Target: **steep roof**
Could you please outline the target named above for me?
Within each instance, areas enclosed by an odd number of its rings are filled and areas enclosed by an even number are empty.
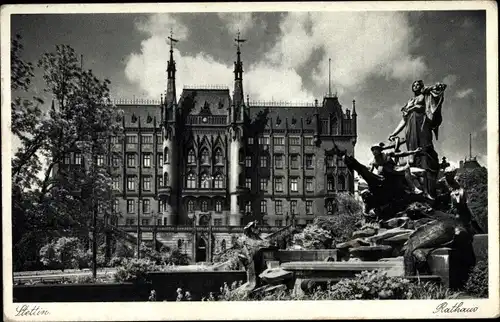
[[[156,119],[156,126],[157,128],[161,121],[161,109],[159,105],[133,104],[117,104],[117,108],[121,109],[124,113],[123,115],[124,119],[125,127],[138,127],[139,125],[143,128],[151,128],[155,127],[154,123]]]
[[[215,89],[193,88],[184,88],[179,101],[179,106],[182,108],[188,108],[187,103],[190,98],[194,99],[194,105],[191,110],[190,114],[195,115],[205,113],[215,115],[228,115],[231,104],[229,89]]]

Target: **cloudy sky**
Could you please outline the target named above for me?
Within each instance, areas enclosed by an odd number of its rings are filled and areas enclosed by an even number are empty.
[[[399,110],[412,95],[411,82],[421,78],[428,86],[439,81],[447,84],[439,142],[434,143],[439,154],[457,162],[469,153],[469,132],[473,138],[473,154],[478,156],[481,163],[486,166],[486,56],[485,11],[450,11],[400,12],[304,12],[212,13],[17,15],[11,16],[11,34],[21,34],[25,48],[24,59],[35,62],[43,52],[55,50],[55,44],[69,44],[79,53],[84,55],[84,67],[92,70],[101,77],[110,79],[112,95],[116,98],[158,98],[165,88],[168,53],[166,38],[172,29],[175,37],[180,40],[174,51],[178,71],[177,76],[178,96],[184,85],[222,84],[232,87],[235,52],[234,39],[238,28],[246,40],[242,49],[242,57],[244,64],[244,90],[251,100],[313,102],[315,98],[321,100],[328,87],[328,58],[332,59],[331,70],[333,91],[338,93],[341,104],[351,109],[352,99],[356,100],[359,133],[356,154],[365,163],[369,158],[369,146],[387,138],[401,118]],[[35,88],[41,92],[43,84],[35,81]]]

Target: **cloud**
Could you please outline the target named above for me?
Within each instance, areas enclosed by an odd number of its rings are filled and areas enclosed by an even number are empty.
[[[455,84],[457,80],[457,76],[453,74],[451,74],[444,77],[442,82],[448,86],[451,86]]]
[[[458,98],[464,98],[472,94],[473,93],[473,89],[469,88],[468,89],[464,89],[464,90],[457,91],[455,96]]]
[[[387,78],[401,80],[411,79],[425,72],[427,68],[422,57],[415,57],[409,54],[415,40],[412,29],[404,13],[394,12],[384,13],[380,12],[318,13],[294,13],[287,14],[280,25],[281,34],[276,44],[266,56],[272,63],[295,69],[304,65],[312,55],[313,51],[319,48],[323,49],[325,54],[314,69],[313,78],[316,84],[324,84],[328,76],[328,59],[332,58],[332,81],[336,86],[338,90],[354,88],[365,81],[370,76],[383,76]]]
[[[225,23],[231,34],[236,34],[239,30],[243,35],[252,25],[252,13],[218,13],[219,18]]]
[[[125,71],[127,79],[137,84],[146,94],[150,98],[158,98],[166,87],[166,77],[165,72],[167,65],[165,52],[168,52],[168,46],[163,37],[164,33],[162,29],[164,25],[176,23],[175,29],[187,30],[187,28],[174,19],[161,17],[154,15],[148,21],[142,22],[136,26],[140,30],[147,33],[151,36],[142,41],[140,52],[130,54],[127,60]],[[245,70],[244,83],[244,92],[249,95],[251,100],[313,101],[313,95],[303,89],[302,79],[294,69],[274,65],[269,62],[264,61],[250,66]],[[216,84],[225,85],[232,89],[234,79],[232,62],[219,62],[211,56],[202,52],[195,55],[184,54],[174,48],[174,57],[176,61],[177,75],[176,82],[178,95],[180,94],[184,85],[211,85]],[[224,19],[232,19],[236,16],[224,15]],[[248,22],[243,22],[243,28],[248,27]],[[251,17],[249,14],[243,17]]]
[[[406,14],[399,12],[384,12],[314,13],[293,12],[283,15],[279,24],[280,33],[271,49],[255,60],[259,61],[246,68],[244,81],[245,91],[255,100],[292,100],[313,101],[313,96],[310,89],[304,87],[304,81],[298,71],[306,67],[310,70],[312,85],[323,87],[328,76],[328,58],[332,59],[331,65],[333,90],[341,94],[346,90],[356,89],[370,77],[376,76],[388,79],[405,80],[421,77],[427,68],[424,58],[411,55],[410,50],[415,44],[415,39]],[[156,14],[136,24],[137,29],[147,34],[149,38],[143,40],[140,52],[131,54],[128,59],[125,71],[128,79],[137,84],[150,96],[157,98],[165,88],[166,50],[165,36],[169,33],[171,27],[175,30],[178,38],[188,37],[189,29],[171,14]],[[225,84],[232,87],[232,62],[228,61],[220,62],[206,53],[186,54],[175,51],[178,73],[177,84]],[[225,22],[231,32],[248,30],[252,25],[252,13],[218,13],[219,18]],[[319,50],[325,54],[313,63],[309,62],[313,54]]]

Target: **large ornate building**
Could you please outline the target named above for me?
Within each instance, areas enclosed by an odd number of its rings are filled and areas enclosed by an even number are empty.
[[[245,98],[243,87],[243,66],[238,38],[237,56],[234,65],[234,89],[232,95],[227,87],[185,87],[178,100],[176,89],[176,68],[171,47],[167,71],[167,87],[160,104],[142,104],[138,101],[117,104],[124,112],[122,121],[125,132],[123,138],[113,138],[112,146],[121,156],[115,155],[111,161],[114,175],[113,184],[117,194],[114,203],[114,211],[122,214],[118,224],[133,234],[137,226],[148,227],[157,226],[157,238],[169,245],[183,249],[198,260],[205,260],[209,254],[199,254],[199,250],[230,247],[235,234],[242,231],[242,226],[255,219],[265,226],[277,227],[289,225],[293,217],[297,224],[309,224],[315,216],[330,213],[334,215],[336,192],[354,190],[354,177],[332,152],[335,145],[353,155],[357,137],[357,117],[354,100],[351,110],[342,108],[336,95],[327,94],[322,100],[304,104],[252,102]],[[212,238],[205,234],[201,239],[190,229],[196,226],[211,226]]]

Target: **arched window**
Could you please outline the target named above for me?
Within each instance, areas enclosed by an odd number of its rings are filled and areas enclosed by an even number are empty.
[[[201,153],[201,160],[200,158],[201,164],[210,164],[210,157],[208,149],[203,149]]]
[[[215,163],[218,164],[222,164],[223,162],[223,158],[222,151],[219,147],[217,150],[216,148],[215,155]]]
[[[221,251],[225,251],[226,249],[226,243],[224,238],[221,242]]]
[[[187,203],[187,209],[188,213],[193,213],[194,211],[194,202],[193,200],[189,200]]]
[[[343,191],[344,190],[346,189],[345,177],[341,174],[340,176],[339,174],[338,180],[339,186],[339,190]]]
[[[169,178],[168,173],[164,173],[163,183],[163,187],[164,185],[165,187],[169,186]]]
[[[210,178],[208,174],[207,173],[203,173],[201,177],[201,188],[206,189],[210,188]]]
[[[194,150],[192,149],[191,148],[188,152],[188,156],[187,161],[188,164],[194,164],[196,163],[196,159]]]
[[[177,244],[177,248],[181,249],[183,244],[183,240],[182,239],[178,239]]]
[[[327,203],[327,213],[330,214],[328,215],[333,214],[333,202],[332,200],[328,200]]]
[[[208,202],[205,200],[203,200],[201,204],[201,211],[203,212],[207,212],[208,210]]]
[[[223,178],[221,174],[217,174],[215,178],[215,188],[218,189],[223,188]]]
[[[242,147],[239,151],[239,162],[242,163],[245,159],[245,155],[244,150]]]
[[[196,188],[196,179],[194,173],[189,173],[187,177],[187,188]]]
[[[170,163],[170,158],[169,151],[168,147],[165,147],[164,152],[163,158],[163,162],[167,164]]]

